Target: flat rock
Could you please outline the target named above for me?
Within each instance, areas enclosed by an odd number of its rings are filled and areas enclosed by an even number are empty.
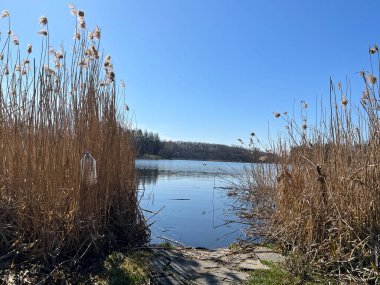
[[[238,267],[242,270],[252,270],[263,269],[265,270],[270,269],[269,267],[263,264],[258,260],[244,260],[243,262],[239,263]]]
[[[152,275],[151,284],[163,284],[167,285],[182,284],[197,284],[201,285],[222,284],[241,284],[250,277],[249,271],[260,269],[270,269],[267,266],[261,263],[260,259],[265,259],[276,262],[282,260],[281,255],[275,253],[269,249],[262,247],[252,248],[249,250],[236,251],[224,248],[223,249],[209,250],[177,247],[170,249],[153,248],[154,256],[151,261]]]

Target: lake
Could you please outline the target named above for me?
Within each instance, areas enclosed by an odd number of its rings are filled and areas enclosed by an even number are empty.
[[[164,238],[175,240],[187,246],[214,248],[226,247],[238,239],[244,239],[245,235],[240,224],[229,222],[239,220],[230,208],[233,201],[227,196],[229,182],[242,173],[245,165],[240,163],[180,160],[136,160],[136,167],[139,179],[139,191],[140,205],[150,225],[152,244],[165,242]]]

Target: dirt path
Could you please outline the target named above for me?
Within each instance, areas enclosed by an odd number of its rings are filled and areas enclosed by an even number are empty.
[[[262,264],[260,260],[267,260],[276,262],[280,262],[284,260],[283,256],[265,247],[257,247],[244,250],[241,249],[237,251],[226,249],[209,250],[182,248],[181,247],[170,249],[153,249],[154,253],[154,257],[151,262],[153,270],[153,276],[152,280],[153,284],[171,285],[194,284],[204,285],[219,284],[240,284],[249,278],[249,271],[259,269],[269,269],[266,265]]]

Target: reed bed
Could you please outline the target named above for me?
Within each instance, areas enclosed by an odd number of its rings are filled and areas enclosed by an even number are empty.
[[[110,56],[104,57],[100,52],[101,30],[97,27],[92,31],[86,28],[85,13],[71,6],[71,12],[77,18],[72,51],[66,52],[62,46],[56,50],[50,46],[49,37],[48,18],[40,17],[41,46],[36,56],[31,45],[23,49],[17,36],[11,31],[9,11],[3,11],[1,21],[8,22],[9,27],[0,40],[0,264],[2,269],[16,262],[43,262],[54,265],[65,263],[75,266],[88,256],[102,256],[112,249],[142,243],[148,239],[145,222],[138,206],[134,173],[134,151],[124,115],[124,107],[118,104],[122,90],[118,87]],[[96,159],[97,180],[93,184],[85,183],[81,171],[81,159],[86,151]]]
[[[302,256],[301,260],[335,276],[346,277],[355,283],[372,283],[379,282],[380,219],[380,113],[378,77],[380,68],[378,47],[370,48],[370,71],[360,71],[360,76],[363,81],[363,94],[360,102],[350,102],[350,85],[343,87],[341,83],[335,84],[331,81],[328,103],[318,106],[318,118],[314,126],[308,121],[308,107],[306,102],[302,102],[300,123],[285,113],[273,113],[277,120],[283,119],[287,131],[286,135],[273,144],[273,149],[279,156],[279,162],[269,171],[264,164],[252,169],[241,188],[240,196],[245,202],[245,206],[240,208],[251,210],[245,212],[255,233],[263,233],[269,238],[279,243],[285,251],[294,256]]]

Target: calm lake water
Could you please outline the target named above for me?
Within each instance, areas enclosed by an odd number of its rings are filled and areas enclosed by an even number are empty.
[[[139,178],[139,188],[140,204],[146,217],[151,224],[151,243],[161,243],[165,241],[163,237],[175,240],[189,246],[212,248],[226,247],[237,239],[245,236],[240,224],[226,222],[231,221],[239,220],[228,208],[233,203],[227,195],[227,191],[224,187],[229,187],[228,182],[243,172],[244,163],[209,162],[182,160],[135,160]],[[156,215],[150,212],[158,212]]]

